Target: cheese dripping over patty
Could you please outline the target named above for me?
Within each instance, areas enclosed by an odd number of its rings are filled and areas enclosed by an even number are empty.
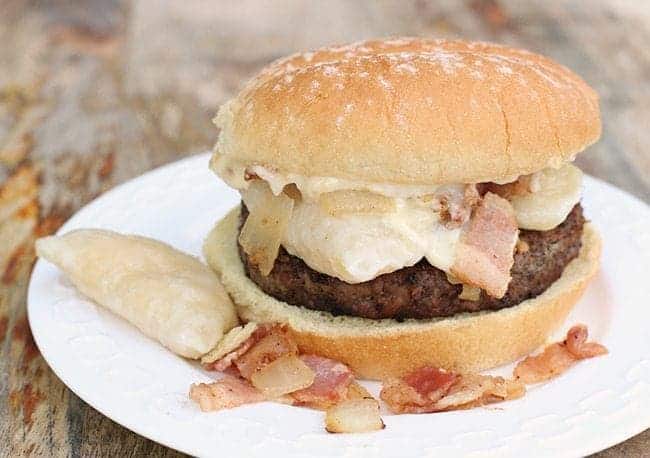
[[[424,258],[433,266],[447,272],[454,261],[461,228],[446,223],[427,197],[443,191],[454,194],[462,194],[464,185],[430,186],[402,186],[391,184],[373,184],[328,178],[311,178],[281,175],[259,165],[247,169],[250,174],[268,183],[267,198],[281,194],[287,185],[295,185],[301,196],[295,201],[280,243],[289,253],[300,258],[312,269],[350,283],[360,283],[414,264]],[[546,169],[531,176],[529,190],[506,196],[512,205],[520,229],[549,230],[560,224],[580,199],[581,171],[568,163],[559,169]],[[322,205],[323,197],[348,189],[358,190],[357,198],[363,199],[363,193],[382,196],[391,204],[378,210],[373,207],[368,211],[358,210],[363,204],[354,205],[355,211],[334,213]],[[258,206],[246,186],[240,186],[243,202],[250,208]]]

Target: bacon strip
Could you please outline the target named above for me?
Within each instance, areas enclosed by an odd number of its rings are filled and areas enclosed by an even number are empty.
[[[357,397],[361,390],[367,394],[367,392],[359,385],[353,386],[354,377],[350,369],[344,364],[337,361],[315,355],[301,355],[300,359],[315,372],[315,378],[313,384],[307,388],[293,392],[291,395],[295,400],[297,404],[323,410],[328,408],[342,400],[347,398],[349,393],[351,397]]]
[[[458,374],[431,367],[423,367],[401,378],[390,380],[384,384],[380,394],[381,398],[394,413],[425,413],[469,408],[520,397],[525,393],[525,388],[522,383],[504,378],[471,374]]]
[[[231,367],[234,361],[244,354],[254,345],[267,335],[272,332],[272,330],[279,327],[279,325],[271,324],[266,324],[258,325],[251,335],[242,342],[235,348],[217,360],[212,362],[203,364],[203,367],[207,370],[212,370],[222,372]]]
[[[441,411],[473,408],[492,403],[519,398],[525,394],[525,388],[522,383],[514,380],[510,380],[499,377],[471,374],[463,374],[459,379],[450,389],[435,405],[436,411]]]
[[[607,348],[600,344],[595,342],[586,342],[588,335],[588,330],[586,326],[582,324],[573,326],[568,332],[564,342],[567,348],[572,355],[579,359],[584,359],[607,354],[608,352]]]
[[[374,400],[370,393],[355,381],[352,371],[344,364],[334,360],[314,355],[298,355],[298,347],[291,337],[286,326],[269,324],[259,325],[247,338],[244,328],[232,334],[232,341],[222,349],[215,349],[214,355],[209,357],[220,359],[204,364],[206,368],[229,372],[223,378],[213,383],[191,385],[190,398],[199,404],[202,411],[212,411],[235,407],[244,404],[268,400],[326,410],[345,401],[356,401],[366,405],[368,400]],[[308,371],[310,380],[305,381],[305,372],[295,371],[295,367],[288,363],[293,358]],[[358,420],[358,418],[346,416],[347,420]],[[281,360],[284,362],[281,370],[278,365]],[[286,393],[298,387],[302,389]],[[282,393],[280,397],[272,397]]]
[[[436,368],[424,367],[401,378],[392,379],[385,382],[380,393],[380,397],[394,413],[415,413],[432,412],[434,404],[445,395],[458,378],[458,374],[446,372]]]
[[[546,347],[541,354],[534,356],[529,356],[516,365],[513,376],[527,384],[541,382],[555,377],[561,374],[580,360],[606,354],[608,350],[603,345],[593,342],[586,342],[588,335],[588,331],[585,325],[580,324],[572,327],[568,332],[565,341],[558,343],[554,343]]]
[[[298,355],[298,350],[297,345],[290,337],[285,327],[276,326],[271,329],[268,334],[255,343],[250,349],[233,361],[240,373],[243,377],[250,380],[253,373],[261,369],[278,358],[284,355]]]
[[[491,192],[507,199],[517,196],[521,196],[533,193],[539,191],[539,178],[538,174],[520,176],[518,179],[511,183],[499,184],[493,182],[481,183],[478,186],[480,194],[484,194],[487,192]]]
[[[509,202],[493,193],[487,192],[476,208],[470,220],[463,229],[457,248],[455,261],[451,267],[451,273],[463,283],[478,287],[484,290],[492,297],[500,298],[504,296],[511,278],[510,271],[514,262],[514,250],[518,237],[518,229],[513,209]]]
[[[245,353],[253,346],[255,342],[252,335],[247,340],[242,343],[237,349],[230,352],[220,359],[211,363],[203,365],[205,369],[210,370],[222,372],[226,370],[231,367],[234,361]]]
[[[189,398],[198,403],[201,410],[206,412],[232,408],[245,404],[265,401],[265,397],[245,380],[237,377],[226,375],[221,379],[212,383],[193,384],[190,389]]]

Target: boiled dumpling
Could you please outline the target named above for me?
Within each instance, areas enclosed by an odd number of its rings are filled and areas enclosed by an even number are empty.
[[[79,291],[136,326],[146,335],[157,340],[175,353],[188,358],[199,358],[214,348],[226,332],[238,324],[234,306],[215,274],[197,259],[156,240],[134,235],[124,235],[109,231],[88,229],[70,232],[64,235],[41,238],[36,243],[37,254],[58,266],[70,279]]]

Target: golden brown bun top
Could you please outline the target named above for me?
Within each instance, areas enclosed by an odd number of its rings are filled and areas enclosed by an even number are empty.
[[[381,183],[422,184],[505,181],[568,161],[599,137],[601,128],[597,94],[580,78],[568,69],[540,55],[491,43],[404,38],[363,42],[294,55],[272,63],[250,82],[239,95],[221,108],[216,122],[222,130],[215,150],[221,161],[231,166],[262,165],[282,173],[293,173],[308,177],[332,177]]]

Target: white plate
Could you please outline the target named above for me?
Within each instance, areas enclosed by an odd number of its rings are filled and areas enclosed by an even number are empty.
[[[618,443],[650,426],[650,210],[646,205],[623,192],[594,178],[585,177],[584,205],[587,214],[599,228],[604,239],[603,268],[572,313],[562,331],[577,322],[587,323],[594,339],[607,345],[610,355],[584,361],[553,382],[531,388],[523,399],[482,409],[425,415],[383,415],[387,428],[378,433],[355,435],[329,435],[323,429],[323,413],[300,408],[268,403],[252,405],[215,413],[202,413],[186,398],[190,384],[212,378],[196,364],[181,359],[140,334],[135,328],[78,295],[52,264],[37,261],[27,296],[29,319],[36,343],[53,370],[72,391],[103,414],[139,434],[176,449],[200,456],[351,456],[441,456],[461,454],[474,457],[491,456],[582,456]],[[207,170],[208,155],[204,153],[158,169],[107,192],[80,211],[61,228],[61,233],[81,227],[99,227],[161,239],[187,252],[199,255],[203,239],[215,221],[237,202],[238,196]],[[511,367],[500,370],[509,374]]]

